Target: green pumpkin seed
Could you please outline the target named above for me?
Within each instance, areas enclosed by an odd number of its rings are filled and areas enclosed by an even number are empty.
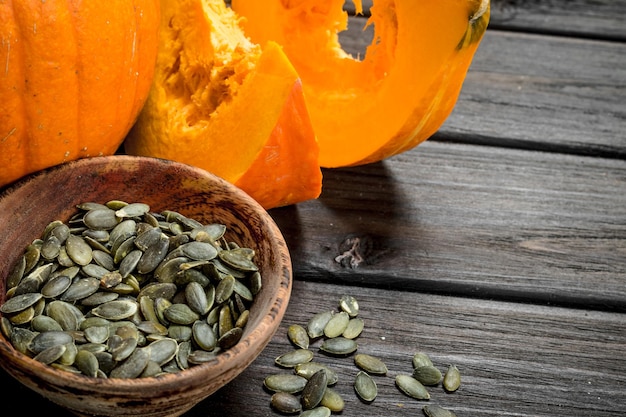
[[[315,339],[320,337],[324,335],[324,329],[329,321],[335,313],[332,311],[325,311],[316,314],[308,321],[307,326],[307,333],[311,339]]]
[[[284,392],[277,392],[272,395],[270,403],[272,407],[281,413],[288,414],[298,414],[302,411],[302,407],[299,398],[292,394]]]
[[[299,348],[304,349],[308,349],[310,341],[307,333],[305,328],[297,324],[293,324],[288,327],[288,337],[292,344]]]
[[[355,365],[361,369],[369,374],[382,375],[387,375],[388,369],[384,362],[378,358],[367,354],[360,353],[354,356],[354,361]]]
[[[335,413],[339,413],[343,410],[345,406],[345,402],[341,395],[335,390],[329,387],[327,387],[324,393],[324,395],[319,405],[326,407]]]
[[[426,400],[430,399],[430,394],[424,385],[410,375],[406,374],[398,374],[395,379],[396,386],[400,389],[399,390],[410,397],[420,400]]]
[[[28,293],[24,294],[21,294],[7,300],[0,308],[0,312],[7,314],[11,314],[16,313],[34,305],[37,302],[44,296],[40,293]]]
[[[356,351],[358,347],[357,343],[351,339],[347,339],[341,336],[325,340],[320,347],[321,350],[329,354],[341,356],[348,355]]]
[[[412,364],[414,369],[423,366],[433,366],[433,364],[429,356],[426,354],[422,352],[418,352],[416,353],[415,353],[412,359]]]
[[[355,297],[348,295],[343,295],[339,301],[339,305],[342,311],[346,312],[352,319],[357,316],[359,312],[359,306],[358,302]]]
[[[342,334],[343,337],[350,339],[354,339],[358,337],[362,332],[364,328],[364,321],[360,318],[356,317],[351,319],[350,320],[346,328]]]
[[[300,415],[300,417],[330,417],[331,415],[331,410],[328,408],[324,406],[318,406],[318,407],[308,410],[304,410]]]
[[[313,352],[307,349],[298,349],[285,353],[275,358],[275,363],[282,367],[288,368],[292,368],[300,364],[312,361],[314,356]]]
[[[442,378],[442,374],[435,366],[426,366],[421,366],[414,369],[413,373],[413,377],[425,385],[438,385]]]
[[[453,364],[448,367],[445,373],[443,379],[443,386],[446,391],[451,392],[457,391],[461,384],[461,375],[457,367]]]
[[[426,416],[431,417],[456,417],[456,414],[444,408],[437,405],[428,405],[423,407],[423,411]]]
[[[350,319],[348,313],[342,311],[333,315],[327,323],[324,328],[324,335],[329,338],[334,338],[342,335],[347,328]]]
[[[359,397],[364,401],[368,403],[374,401],[377,395],[377,386],[374,380],[370,375],[363,371],[359,371],[355,379],[354,386],[355,391]]]
[[[336,372],[329,367],[325,365],[318,362],[311,361],[299,364],[294,367],[294,370],[296,374],[308,379],[317,372],[322,369],[326,372],[327,376],[327,385],[335,385],[338,381],[338,376]]]
[[[275,392],[286,392],[292,394],[300,393],[306,385],[308,380],[300,375],[280,373],[282,374],[274,374],[267,376],[264,380],[264,386],[269,390]]]
[[[313,374],[308,380],[302,392],[302,397],[301,397],[303,409],[307,410],[317,407],[322,399],[327,388],[327,374],[325,370],[321,369]]]

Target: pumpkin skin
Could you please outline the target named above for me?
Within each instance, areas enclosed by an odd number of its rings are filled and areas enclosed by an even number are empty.
[[[0,187],[31,173],[64,162],[86,157],[115,154],[135,120],[146,99],[152,79],[157,49],[157,39],[159,20],[159,0],[115,0],[86,2],[77,0],[10,0],[0,2],[0,173]]]
[[[347,14],[342,11],[344,0],[232,0],[232,7],[241,16],[245,32],[254,42],[261,43],[273,40],[281,45],[302,79],[308,107],[320,148],[320,165],[324,167],[339,167],[376,162],[414,147],[435,133],[450,114],[457,100],[466,74],[489,20],[490,5],[488,0],[374,0],[368,24],[374,24],[374,38],[362,61],[342,51],[337,34],[347,27]],[[358,13],[362,10],[361,0],[353,0]]]
[[[266,209],[287,205],[318,197],[321,191],[322,174],[318,162],[319,149],[304,100],[302,86],[298,75],[280,47],[272,41],[262,47],[247,40],[238,23],[238,18],[231,9],[226,7],[223,0],[163,0],[161,4],[162,22],[154,81],[147,101],[137,121],[124,142],[124,149],[128,154],[159,157],[189,164],[209,171],[236,185],[254,198]]]

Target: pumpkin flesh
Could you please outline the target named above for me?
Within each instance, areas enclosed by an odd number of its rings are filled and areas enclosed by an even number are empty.
[[[118,0],[103,2],[92,2],[47,0],[49,1],[9,1],[0,3],[0,55],[2,60],[0,82],[0,165],[0,187],[27,174],[68,161],[91,156],[111,155],[119,148],[145,101],[151,82],[157,49],[157,34],[159,18],[159,3],[154,0]]]
[[[127,153],[171,159],[205,169],[240,187],[266,208],[290,204],[317,197],[321,190],[321,171],[317,162],[318,148],[306,108],[298,75],[278,44],[270,42],[263,47],[248,40],[238,25],[238,17],[220,0],[163,0],[159,50],[153,85],[145,106],[124,144]]]
[[[327,167],[358,165],[381,160],[414,147],[432,135],[443,123],[454,107],[467,71],[489,19],[489,0],[375,0],[368,23],[374,26],[374,37],[363,58],[351,56],[342,50],[337,34],[347,28],[347,15],[342,9],[344,2],[339,0],[232,0],[232,8],[244,18],[242,24],[247,35],[257,43],[273,40],[281,44],[303,81],[307,103],[320,148],[320,166]],[[354,0],[357,11],[361,11],[361,0]]]

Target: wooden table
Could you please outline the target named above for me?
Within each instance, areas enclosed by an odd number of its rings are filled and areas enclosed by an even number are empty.
[[[415,149],[377,164],[324,171],[324,189],[320,199],[270,211],[291,248],[295,280],[291,301],[281,328],[261,356],[240,377],[194,408],[185,416],[275,416],[268,392],[263,389],[263,377],[279,371],[273,358],[292,349],[285,334],[288,324],[305,324],[314,313],[335,308],[342,294],[357,297],[366,328],[358,340],[360,352],[382,357],[390,370],[387,376],[376,378],[380,394],[371,405],[358,401],[352,386],[357,370],[351,358],[331,358],[318,352],[319,343],[312,345],[318,360],[333,366],[341,378],[335,388],[347,401],[342,416],[420,416],[423,404],[439,404],[462,416],[614,416],[626,414],[626,26],[626,0],[493,0],[491,24],[477,53],[454,112],[436,135]],[[411,357],[417,351],[426,352],[441,370],[455,363],[462,373],[462,386],[456,393],[446,394],[441,386],[430,388],[430,402],[416,401],[400,393],[393,383],[396,374],[412,372]],[[58,416],[67,414],[14,383],[2,372],[3,396],[35,404]],[[366,19],[356,16],[342,41],[347,51],[362,51],[365,43],[359,31]]]

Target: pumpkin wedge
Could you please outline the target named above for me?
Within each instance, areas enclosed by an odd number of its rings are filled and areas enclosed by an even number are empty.
[[[157,34],[159,26],[159,0],[116,0],[87,2],[76,0],[23,0],[19,1],[0,1],[0,187],[36,171],[79,158],[115,154],[134,122],[146,99],[151,83],[157,51]]]
[[[450,114],[455,104],[471,61],[488,23],[490,8],[489,0],[374,0],[368,24],[374,25],[374,37],[362,60],[351,56],[342,50],[337,34],[347,28],[347,15],[342,9],[344,0],[232,0],[232,7],[242,18],[242,26],[253,42],[262,43],[272,40],[280,43],[302,79],[308,107],[320,148],[320,166],[327,167],[358,165],[381,160],[414,147],[435,133]],[[353,0],[357,11],[362,12],[361,0]]]
[[[322,174],[318,163],[318,147],[307,110],[299,77],[279,45],[270,41],[263,47],[248,40],[239,26],[237,15],[220,0],[163,0],[161,4],[161,25],[158,54],[153,84],[145,106],[124,144],[126,153],[164,158],[196,166],[218,175],[247,192],[266,209],[291,204],[318,197],[321,191]]]

